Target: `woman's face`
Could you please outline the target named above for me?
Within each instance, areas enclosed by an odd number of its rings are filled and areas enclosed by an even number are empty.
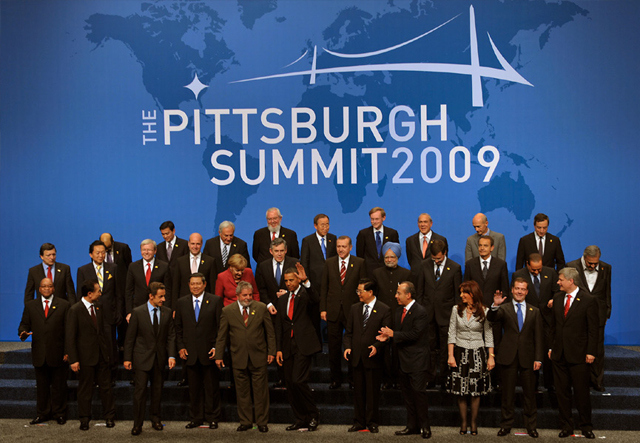
[[[242,278],[243,272],[245,268],[238,268],[230,266],[229,269],[235,281],[239,281]]]
[[[473,303],[473,299],[472,295],[466,292],[461,291],[461,298],[462,302],[466,304],[470,304]]]

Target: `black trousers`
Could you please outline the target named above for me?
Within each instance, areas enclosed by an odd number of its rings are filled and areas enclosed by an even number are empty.
[[[415,431],[430,427],[428,415],[428,402],[426,388],[428,380],[428,374],[426,370],[412,373],[406,373],[400,370],[399,376],[403,398],[407,412],[407,428]]]
[[[94,366],[80,365],[78,389],[77,391],[78,413],[81,422],[87,422],[91,420],[91,406],[95,383],[98,383],[103,410],[104,419],[115,419],[115,404],[112,385],[111,387],[111,372],[109,363],[103,359],[102,354],[100,355],[98,364]]]
[[[152,423],[157,423],[161,422],[161,396],[164,380],[164,366],[166,362],[159,362],[156,357],[153,367],[148,371],[134,368],[134,379],[135,383],[133,403],[134,427],[142,427],[145,414],[148,389],[147,385],[150,380],[151,383],[151,394],[150,415]]]
[[[287,390],[288,399],[291,406],[297,422],[303,422],[308,424],[311,419],[318,419],[319,415],[318,409],[313,398],[313,394],[308,384],[312,360],[312,356],[305,356],[300,353],[294,338],[291,338],[291,353],[289,357],[283,361],[284,379]]]
[[[605,333],[605,325],[599,327],[597,348],[596,350],[595,361],[591,365],[591,372],[590,381],[593,386],[604,386],[604,363],[605,351],[604,347]]]
[[[337,383],[342,383],[342,377],[341,366],[343,358],[342,346],[343,340],[343,333],[346,326],[346,318],[341,307],[337,321],[327,321],[329,358],[330,374],[331,381]],[[352,372],[351,365],[348,365],[348,381],[352,383]]]
[[[501,428],[512,429],[514,422],[514,416],[515,394],[518,377],[519,375],[523,391],[523,412],[524,423],[527,430],[532,430],[537,428],[537,408],[535,394],[535,372],[532,367],[526,368],[520,366],[518,362],[518,358],[516,353],[516,357],[511,365],[500,365],[502,377],[501,394],[502,400],[501,411],[502,417],[501,424]]]
[[[571,392],[573,387],[573,394],[578,412],[581,432],[592,431],[590,390],[589,392],[590,369],[586,361],[578,364],[569,364],[562,355],[561,359],[557,361],[554,360],[554,374],[561,430],[573,432],[574,428],[574,424],[572,414],[572,397]]]
[[[206,365],[196,362],[195,364],[187,366],[187,374],[189,386],[191,420],[198,423],[207,422],[220,421],[221,417],[221,399],[219,387],[219,370],[215,364]]]
[[[442,386],[445,385],[449,371],[447,361],[448,363],[448,325],[444,326],[439,326],[435,320],[430,323],[428,327],[430,351],[431,353],[429,372],[429,377],[430,381],[435,381]]]
[[[353,369],[354,397],[354,423],[362,427],[371,426],[377,426],[379,423],[379,407],[380,391],[382,376],[382,372],[380,368],[365,368],[361,359]]]
[[[57,366],[50,366],[45,362],[43,365],[35,368],[37,395],[36,415],[39,417],[66,418],[67,414],[67,389],[68,367],[67,363]]]

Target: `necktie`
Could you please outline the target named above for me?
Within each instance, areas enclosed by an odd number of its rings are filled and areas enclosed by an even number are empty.
[[[48,266],[47,269],[47,278],[53,281],[52,276],[51,266]]]
[[[48,317],[49,309],[49,300],[45,300],[45,307],[44,311],[45,317],[46,318]]]
[[[406,306],[404,309],[403,307],[403,312],[401,318],[401,323],[403,322],[407,312]]]
[[[345,262],[343,259],[341,267],[340,272],[341,285],[345,285],[344,284],[346,273],[346,269]]]
[[[436,270],[435,274],[435,278],[437,282],[438,281],[441,275],[440,272],[440,267],[438,264]]]
[[[280,262],[276,262],[277,268],[276,266],[275,278],[278,285],[280,285],[281,281],[281,264]]]
[[[158,335],[159,325],[157,314],[158,309],[154,307],[153,311],[153,315],[154,319],[153,320],[153,324],[154,334],[157,335]]]
[[[367,323],[369,316],[369,305],[365,305],[365,311],[363,315],[363,329],[366,328]]]
[[[534,278],[534,287],[537,295],[539,296],[540,294],[540,280],[538,275],[537,274]]]
[[[567,294],[567,298],[564,309],[564,317],[566,317],[570,307],[571,295],[569,294]]]
[[[516,305],[517,309],[517,315],[518,327],[520,331],[522,330],[523,322],[524,321],[523,317],[523,313],[521,309],[521,303],[517,303]]]
[[[171,243],[167,243],[167,258],[170,262],[171,259],[172,251],[173,248]]]
[[[378,231],[376,233],[376,247],[378,255],[379,258],[381,254],[382,241],[381,238],[381,233],[382,232]]]
[[[199,299],[196,298],[195,301],[195,307],[194,309],[196,322],[198,321],[200,312],[200,308],[199,303],[200,303]]]
[[[543,255],[543,244],[542,239],[543,238],[539,237],[538,250],[539,254],[542,255]]]
[[[97,276],[99,284],[101,289],[103,289],[103,283],[104,285],[103,278],[103,277],[100,271],[102,266],[98,265],[96,267]]]
[[[149,263],[146,265],[148,266],[145,277],[146,278],[146,282],[147,286],[148,286],[150,282],[151,272],[151,264]]]
[[[426,258],[426,254],[428,247],[428,243],[426,235],[423,236],[422,253],[423,259]]]
[[[488,271],[487,262],[485,259],[483,262],[483,267],[482,271],[483,277],[484,278],[486,279]]]
[[[106,259],[107,263],[113,263],[113,259],[111,253],[111,251],[107,251],[106,254]]]
[[[248,311],[248,307],[243,307],[243,317],[244,325],[247,326],[248,324],[248,316],[249,318]]]
[[[90,307],[90,314],[95,327],[96,327],[97,330],[97,318],[95,313],[93,304],[91,304]]]
[[[271,241],[275,240],[276,236],[275,238],[275,232],[272,232],[271,240],[273,240]]]
[[[295,295],[295,294],[291,293],[291,297],[288,310],[288,316],[290,320],[293,320],[294,303]],[[291,333],[291,337],[293,337],[293,325],[292,323]]]
[[[222,252],[222,257],[223,267],[226,267],[226,265],[228,257],[228,245],[225,244],[225,245]]]
[[[323,236],[321,239],[321,247],[324,259],[326,260],[326,250],[325,239]]]
[[[198,272],[198,260],[196,256],[194,256],[192,262],[191,266],[191,270],[192,274]]]

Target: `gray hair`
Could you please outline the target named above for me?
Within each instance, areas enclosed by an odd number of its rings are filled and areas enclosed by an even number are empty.
[[[253,287],[251,284],[251,283],[244,281],[240,281],[237,286],[236,291],[236,295],[238,295],[243,291],[247,289],[249,289],[252,293],[253,291]]]
[[[601,251],[599,247],[595,245],[590,245],[585,248],[584,253],[584,257],[600,257],[601,255]]]
[[[276,212],[280,218],[282,215],[279,209],[275,207],[272,207],[267,210],[265,215],[268,217],[268,213],[271,212]]]
[[[572,267],[565,267],[559,271],[559,275],[563,275],[567,280],[573,280],[574,284],[578,285],[580,281],[578,270]]]
[[[227,228],[230,227],[235,231],[235,225],[230,221],[223,221],[219,226],[218,232],[221,232],[222,230]]]
[[[154,248],[155,249],[157,249],[157,245],[155,241],[151,239],[146,239],[142,241],[140,245],[141,247],[145,245],[151,244]]]

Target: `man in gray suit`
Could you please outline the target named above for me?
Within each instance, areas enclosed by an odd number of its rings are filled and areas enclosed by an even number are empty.
[[[492,256],[499,258],[504,261],[506,261],[506,242],[503,234],[493,231],[488,228],[488,220],[485,214],[479,213],[473,217],[472,222],[473,226],[477,233],[472,235],[467,238],[465,253],[465,262],[466,262],[473,258],[479,257],[478,244],[478,239],[483,236],[491,236],[494,240],[494,244],[495,246],[491,253]]]

